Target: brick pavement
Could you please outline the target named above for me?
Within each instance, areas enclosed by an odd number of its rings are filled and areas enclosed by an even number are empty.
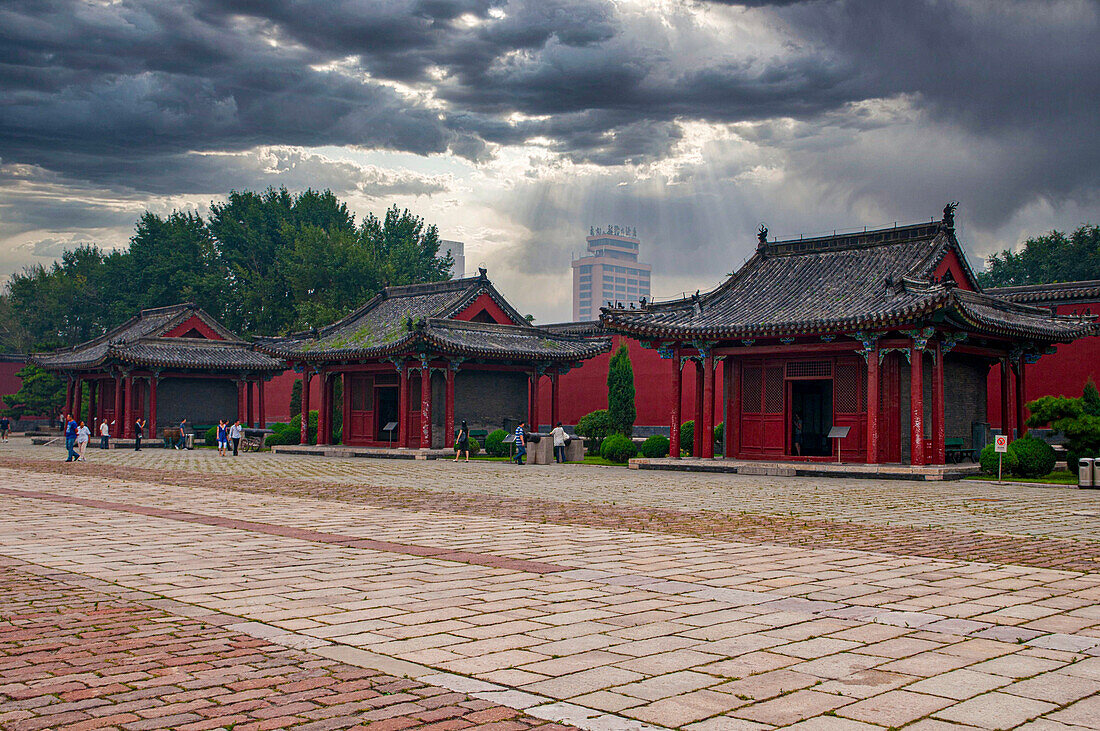
[[[200,618],[174,614],[118,591],[108,593],[112,587],[91,588],[87,579],[54,570],[45,571],[0,558],[0,727],[14,731],[45,729],[176,729],[183,731],[223,728],[245,731],[291,728],[307,731],[364,728],[380,731],[403,729],[495,729],[502,731],[568,729],[471,695],[286,648],[227,628],[236,619],[205,611]]]
[[[1024,566],[1002,566],[821,548],[812,549],[598,526],[565,525],[455,512],[437,497],[433,510],[367,505],[273,493],[172,485],[171,480],[126,479],[4,470],[0,478],[11,489],[82,500],[7,495],[0,523],[0,552],[240,618],[239,631],[267,636],[327,658],[381,657],[404,663],[420,681],[455,690],[470,684],[542,714],[573,715],[581,727],[623,730],[630,719],[690,729],[770,728],[807,721],[811,728],[885,727],[913,723],[913,728],[1005,728],[1041,719],[1036,728],[1089,728],[1100,683],[1100,576]],[[474,559],[477,555],[549,563],[571,570],[539,574]],[[431,555],[413,555],[387,546],[437,548]],[[334,543],[327,534],[354,540]]]
[[[799,489],[799,481],[763,506],[754,498],[737,511],[721,510],[747,493],[772,489],[771,478],[725,475],[658,474],[661,490],[652,487],[653,475],[613,468],[517,469],[491,462],[459,466],[435,462],[368,460],[336,460],[299,456],[251,455],[234,461],[205,452],[111,452],[93,455],[105,461],[77,465],[13,456],[12,448],[0,451],[0,465],[47,473],[92,475],[108,478],[134,477],[175,485],[321,498],[376,506],[516,518],[530,521],[593,526],[772,543],[813,548],[841,548],[1091,572],[1100,571],[1100,493],[1070,489],[940,483],[914,485],[889,481],[825,480],[814,484],[835,492],[837,482],[848,492],[830,499],[845,500],[844,519],[795,517],[794,512],[834,514],[814,507],[817,490]],[[648,506],[691,495],[693,489],[710,491],[716,509],[692,510]],[[954,527],[919,526],[893,520],[888,505],[897,505],[902,518],[916,505],[922,520]],[[624,504],[588,502],[595,497],[624,497]],[[382,484],[394,475],[405,475],[389,481],[416,484],[414,488]],[[563,502],[547,497],[562,493],[580,501]],[[195,472],[136,465],[185,466]],[[622,486],[635,478],[641,483],[629,491]],[[1009,523],[1016,523],[1017,534],[1005,533]]]

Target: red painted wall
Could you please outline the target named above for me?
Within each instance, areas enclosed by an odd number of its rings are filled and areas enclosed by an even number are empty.
[[[9,395],[17,392],[21,389],[22,381],[15,374],[25,366],[25,360],[9,360],[4,357],[0,357],[0,395]]]
[[[210,327],[199,317],[196,314],[164,334],[163,337],[180,337],[193,330],[198,332],[208,339],[217,340],[223,340],[225,339]]]
[[[508,325],[511,324],[516,324],[497,304],[489,294],[481,294],[468,306],[462,311],[455,315],[453,319],[459,320],[470,321],[483,312],[487,313],[496,323]]]
[[[289,408],[290,404],[290,399],[294,381],[302,376],[292,370],[287,370],[273,378],[265,384],[265,417],[268,422],[289,422],[290,418]],[[320,407],[320,378],[315,376],[311,379],[310,396],[310,407],[312,411]]]
[[[1058,345],[1056,353],[1042,357],[1037,363],[1025,366],[1025,403],[1045,395],[1060,395],[1079,397],[1086,382],[1090,377],[1100,385],[1100,335],[1076,341],[1067,345]],[[997,429],[1002,428],[1000,394],[1000,366],[991,368],[987,384],[988,414],[991,427]],[[1093,315],[1100,313],[1100,300],[1089,302],[1076,301],[1058,306],[1058,314],[1070,315],[1084,312],[1087,307]],[[1015,385],[1010,379],[1009,396],[1010,415],[1015,413]]]
[[[635,426],[669,427],[672,399],[671,390],[674,361],[660,358],[656,350],[643,348],[638,341],[615,334],[611,351],[584,362],[583,366],[566,373],[560,380],[560,421],[574,426],[582,416],[595,410],[607,408],[607,379],[610,357],[623,341],[627,344],[634,374],[637,416]],[[683,372],[683,402],[681,406],[681,422],[692,419],[695,400],[695,365],[687,363]],[[548,378],[540,384],[539,414],[544,426],[550,423],[551,390]],[[719,363],[715,377],[715,408],[714,425],[723,420],[723,366]]]

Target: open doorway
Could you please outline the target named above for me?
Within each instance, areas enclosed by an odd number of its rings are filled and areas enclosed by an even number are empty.
[[[378,441],[397,440],[399,432],[396,428],[390,432],[383,431],[385,426],[392,422],[399,421],[398,412],[398,388],[393,386],[376,387],[377,420],[376,425],[377,432],[375,437]]]
[[[796,426],[801,420],[801,456],[831,456],[831,447],[827,435],[832,425],[832,380],[798,380],[791,382],[791,416],[790,420],[791,438],[791,455],[797,455],[796,443],[798,439]]]

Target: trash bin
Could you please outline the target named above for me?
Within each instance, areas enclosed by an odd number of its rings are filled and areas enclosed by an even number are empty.
[[[194,450],[194,442],[195,436],[193,433],[185,434],[185,448],[189,450]]]
[[[1095,464],[1096,460],[1093,458],[1081,458],[1079,461],[1079,488],[1088,488],[1097,487],[1096,483]]]

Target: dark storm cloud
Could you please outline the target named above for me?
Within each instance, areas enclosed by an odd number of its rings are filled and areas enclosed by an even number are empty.
[[[0,7],[0,160],[112,190],[115,197],[220,192],[230,188],[303,183],[377,196],[441,192],[441,181],[286,154],[272,165],[261,160],[263,148],[343,146],[490,159],[496,145],[520,145],[535,139],[565,160],[602,167],[667,160],[685,138],[685,122],[728,123],[787,165],[788,188],[772,192],[805,203],[798,186],[826,191],[829,203],[813,209],[813,216],[866,203],[902,214],[963,197],[971,221],[989,228],[1035,200],[1096,199],[1100,173],[1095,108],[1100,89],[1097,5],[1089,0],[1044,2],[1017,0],[835,0],[716,2],[693,0],[663,10],[599,0],[134,0],[109,4],[39,0]],[[739,217],[697,230],[700,207],[732,216],[729,196],[745,196],[745,186],[692,187],[694,178],[735,179],[746,163],[713,155],[702,165],[675,171],[683,188],[663,190],[624,187],[613,201],[597,192],[608,180],[596,180],[584,190],[591,201],[628,209],[622,195],[637,195],[643,217],[664,200],[663,219],[651,222],[660,235],[717,247],[726,224],[746,225]],[[93,225],[79,210],[51,211],[42,198],[43,212],[0,210],[0,222],[22,229],[64,214]],[[906,99],[906,110],[889,119],[871,100]],[[542,226],[519,205],[515,218],[539,233]],[[789,226],[814,225],[791,205]],[[726,38],[733,27],[754,29],[743,38]],[[748,196],[746,205],[782,207]],[[111,203],[100,214],[120,215]]]

